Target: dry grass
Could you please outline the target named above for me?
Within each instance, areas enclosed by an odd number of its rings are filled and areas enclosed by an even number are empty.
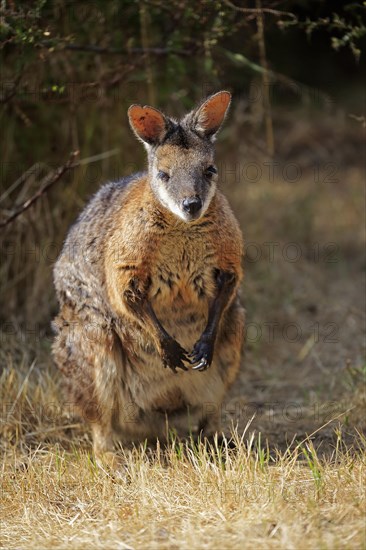
[[[357,433],[352,447],[344,445],[341,427],[335,431],[335,444],[328,458],[316,450],[310,437],[281,452],[270,449],[261,442],[260,434],[253,431],[249,422],[244,434],[231,433],[236,448],[230,448],[227,442],[206,444],[173,440],[167,448],[148,449],[141,447],[124,451],[126,470],[118,479],[96,467],[90,454],[89,439],[81,424],[77,424],[61,402],[57,385],[51,373],[37,366],[26,379],[11,367],[4,371],[2,379],[3,403],[8,405],[3,417],[2,432],[3,436],[1,544],[7,548],[105,548],[251,548],[263,543],[269,548],[363,548],[365,539],[365,438]]]
[[[98,548],[252,548],[264,543],[268,548],[362,548],[365,540],[364,509],[364,460],[340,453],[335,454],[335,462],[322,463],[319,475],[303,463],[296,462],[296,454],[278,457],[274,462],[261,464],[250,452],[250,448],[243,445],[236,454],[223,452],[225,459],[213,460],[201,448],[196,452],[189,449],[185,452],[173,447],[165,454],[148,457],[142,449],[127,455],[128,475],[125,480],[115,481],[95,468],[85,451],[70,453],[53,448],[41,447],[28,454],[26,467],[16,469],[11,458],[4,465],[7,477],[3,487],[2,544],[8,548],[83,548],[87,547]]]

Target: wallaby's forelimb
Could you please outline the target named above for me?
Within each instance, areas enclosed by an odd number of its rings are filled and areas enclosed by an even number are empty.
[[[148,278],[143,292],[139,287],[139,282],[137,278],[132,278],[129,290],[125,291],[124,296],[129,307],[137,316],[140,320],[145,321],[146,325],[150,328],[153,337],[160,351],[164,367],[170,367],[175,373],[177,368],[184,370],[188,370],[184,363],[189,361],[187,352],[180,345],[176,340],[169,335],[160,322],[155,313],[151,304],[147,298],[147,292],[151,282]]]
[[[197,363],[192,369],[203,371],[210,367],[212,362],[216,338],[220,322],[224,311],[229,304],[237,286],[237,277],[234,273],[219,270],[216,277],[217,287],[217,294],[209,309],[208,319],[206,327],[200,338],[195,344],[192,352],[189,356],[192,363]]]

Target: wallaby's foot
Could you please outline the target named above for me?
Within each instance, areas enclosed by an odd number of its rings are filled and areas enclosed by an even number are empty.
[[[121,478],[125,478],[127,475],[126,462],[122,456],[115,451],[106,451],[102,452],[95,452],[95,458],[97,466],[103,471],[113,476]]]
[[[121,455],[117,453],[113,438],[113,432],[111,428],[103,424],[96,423],[92,425],[93,443],[93,450],[97,465],[104,471],[112,475],[122,476],[126,470],[126,465],[125,461]]]

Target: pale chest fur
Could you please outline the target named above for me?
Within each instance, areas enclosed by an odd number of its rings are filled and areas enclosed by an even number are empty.
[[[207,321],[208,310],[209,304],[215,293],[215,285],[214,274],[217,263],[217,256],[211,240],[207,238],[198,231],[193,231],[188,233],[176,231],[161,240],[151,270],[151,278],[152,282],[149,297],[156,314],[166,329],[184,346],[189,347],[193,345],[201,333]]]

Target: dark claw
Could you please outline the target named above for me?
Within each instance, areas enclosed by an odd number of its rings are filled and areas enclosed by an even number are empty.
[[[192,366],[192,370],[197,370],[202,372],[208,369],[209,366],[207,361],[204,357],[203,359],[201,359],[199,363],[193,367]]]

